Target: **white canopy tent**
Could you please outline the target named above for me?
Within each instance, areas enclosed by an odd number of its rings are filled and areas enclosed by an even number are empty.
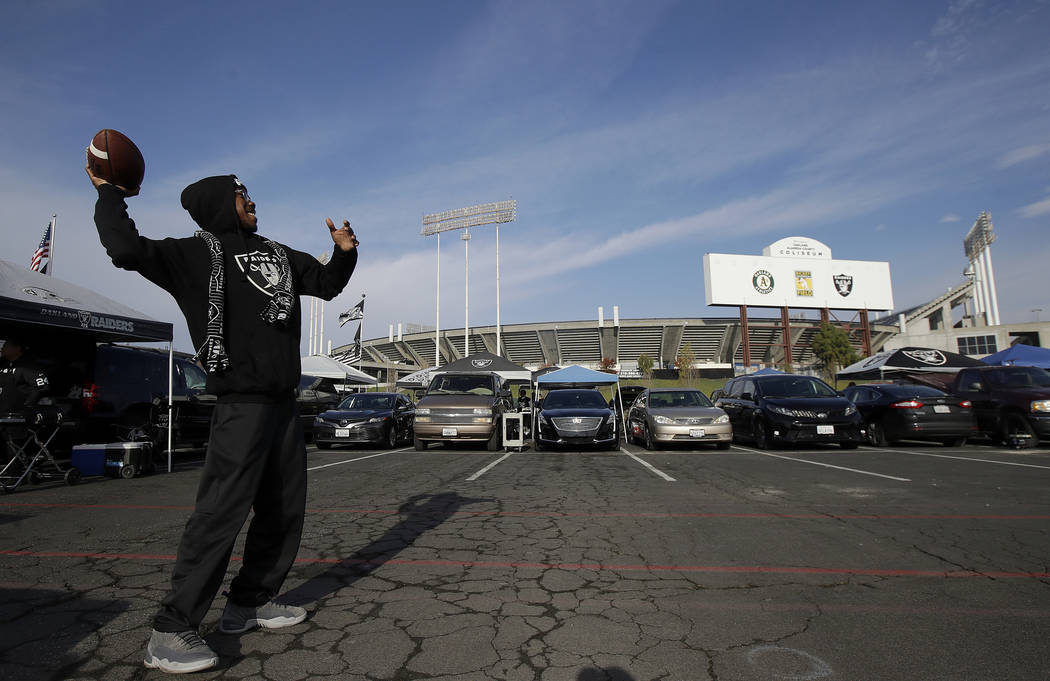
[[[374,385],[378,383],[376,379],[366,373],[325,355],[309,355],[301,358],[301,374],[341,380],[346,384],[367,385]]]

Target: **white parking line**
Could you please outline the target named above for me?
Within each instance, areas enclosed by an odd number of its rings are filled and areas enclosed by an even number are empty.
[[[1050,466],[991,460],[961,456],[944,455],[931,453],[902,450],[868,447],[864,447],[863,449],[880,452],[889,452],[931,457],[963,460],[967,461],[991,463],[993,464],[1035,468],[1039,469],[1050,470]]]
[[[395,453],[407,451],[412,448],[405,448],[397,449],[360,457],[348,460],[340,461],[313,467],[307,468],[307,471],[312,471],[339,465],[377,457]]]
[[[898,477],[857,469],[833,465],[819,462],[796,458],[777,455],[762,451],[749,448],[734,444],[734,448],[765,456],[804,463],[868,475],[885,478],[898,481],[910,482],[910,479]]]
[[[512,455],[511,451],[473,474],[466,479],[468,481],[473,481]]]
[[[649,463],[643,460],[627,450],[621,447],[620,451],[622,452],[647,468],[655,474],[667,481],[674,482],[676,481],[676,479],[654,467]]]

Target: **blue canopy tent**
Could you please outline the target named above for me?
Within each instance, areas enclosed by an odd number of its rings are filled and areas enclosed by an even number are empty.
[[[990,365],[1021,366],[1031,366],[1050,369],[1050,349],[1018,344],[983,358],[983,362]]]
[[[750,375],[765,375],[784,374],[785,372],[772,368],[763,368]]]
[[[575,364],[564,368],[544,374],[535,379],[534,394],[537,394],[538,388],[545,388],[549,390],[563,388],[581,388],[618,385],[619,381],[618,375],[592,370]],[[627,438],[625,419],[623,425],[625,442]],[[620,408],[620,414],[624,413],[621,401]]]

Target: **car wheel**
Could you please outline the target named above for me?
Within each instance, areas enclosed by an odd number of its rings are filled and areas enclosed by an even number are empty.
[[[1006,415],[1004,431],[1005,431],[1005,441],[1008,446],[1017,446],[1020,448],[1031,448],[1037,446],[1038,440],[1033,429],[1025,418],[1020,414],[1015,414]],[[1014,445],[1015,442],[1019,444]]]
[[[888,445],[888,442],[883,428],[877,421],[872,421],[867,424],[868,441],[871,445],[877,447],[884,447]]]
[[[717,450],[729,450],[732,444],[729,440],[724,442],[720,442],[716,443]]]
[[[487,440],[486,447],[487,451],[493,452],[498,451],[502,448],[500,428],[496,428],[488,441]]]
[[[617,436],[609,446],[608,444],[608,451],[618,451],[620,447],[620,443],[618,435]]]
[[[770,449],[772,444],[765,424],[760,418],[754,422],[753,431],[755,446],[760,449]]]
[[[389,449],[393,449],[397,447],[398,442],[396,425],[391,425],[388,431],[387,440],[387,446]]]
[[[425,451],[427,448],[427,443],[424,441],[416,437],[413,437],[413,443],[415,451]]]
[[[645,449],[651,451],[656,450],[658,446],[656,442],[652,437],[651,432],[647,424],[643,426],[643,441]]]
[[[533,441],[533,447],[534,451],[544,451],[546,448],[538,438]]]
[[[844,441],[839,443],[842,449],[857,449],[859,443],[852,441]]]
[[[967,438],[965,437],[958,437],[954,438],[946,438],[941,442],[947,447],[961,447],[965,445]]]
[[[327,442],[315,442],[318,449],[326,450],[331,449],[333,443]]]

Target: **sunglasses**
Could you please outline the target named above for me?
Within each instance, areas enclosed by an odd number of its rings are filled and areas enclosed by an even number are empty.
[[[239,195],[243,198],[245,202],[250,202],[251,198],[245,188],[239,188],[235,190],[235,194]]]

